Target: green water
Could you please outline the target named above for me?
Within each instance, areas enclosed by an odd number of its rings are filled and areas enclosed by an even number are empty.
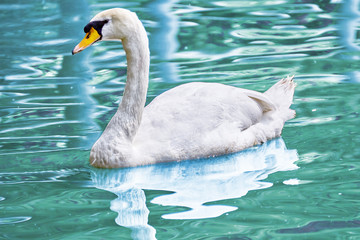
[[[360,2],[355,0],[303,1],[288,0],[272,1],[222,1],[140,0],[128,2],[101,0],[24,1],[2,0],[0,6],[1,37],[0,66],[0,239],[242,239],[360,239],[360,126],[359,122],[360,100],[359,88],[360,78]],[[96,12],[113,7],[124,7],[137,12],[146,27],[150,40],[151,66],[148,102],[162,92],[180,84],[193,81],[218,82],[234,86],[264,91],[282,77],[295,74],[297,86],[293,105],[298,117],[286,123],[281,138],[237,154],[212,159],[117,170],[95,170],[88,165],[89,150],[115,112],[124,88],[126,73],[125,55],[118,43],[100,43],[75,56],[71,56],[71,50],[84,37],[83,28]]]

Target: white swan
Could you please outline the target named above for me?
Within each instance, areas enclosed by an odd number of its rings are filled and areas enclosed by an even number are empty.
[[[126,53],[127,63],[127,80],[122,100],[116,113],[112,118],[101,136],[93,146],[90,155],[90,164],[96,167],[105,168],[130,167],[169,161],[175,161],[221,155],[239,151],[273,138],[280,136],[285,121],[294,117],[295,111],[290,109],[294,92],[295,85],[291,77],[281,80],[264,93],[229,86],[215,83],[189,83],[178,86],[156,97],[149,105],[144,108],[148,83],[150,61],[147,34],[136,14],[125,9],[116,8],[103,11],[96,15],[84,29],[86,36],[74,49],[72,53],[76,54],[95,42],[107,40],[121,40]]]

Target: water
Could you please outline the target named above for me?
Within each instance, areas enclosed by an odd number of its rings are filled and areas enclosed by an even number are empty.
[[[305,1],[189,1],[171,0],[119,2],[103,0],[53,1],[38,0],[29,2],[4,0],[0,4],[1,33],[0,70],[0,239],[275,239],[359,239],[360,233],[360,149],[359,113],[360,107],[359,83],[360,79],[359,0]],[[88,166],[89,150],[116,109],[124,88],[126,72],[125,56],[118,43],[100,43],[75,56],[71,56],[71,50],[84,36],[82,29],[96,12],[112,7],[124,7],[137,12],[149,33],[152,58],[148,102],[164,91],[182,83],[194,81],[221,82],[229,85],[263,91],[284,76],[295,74],[297,85],[293,107],[297,112],[297,117],[286,124],[281,138],[237,154],[211,159],[116,170],[97,170]]]

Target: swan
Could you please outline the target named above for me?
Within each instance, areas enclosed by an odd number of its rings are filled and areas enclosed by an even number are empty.
[[[72,54],[77,54],[95,42],[111,40],[121,41],[126,54],[127,64],[127,79],[122,99],[117,110],[100,137],[95,143],[91,149],[89,161],[92,166],[100,168],[110,168],[131,167],[173,161],[204,158],[237,152],[280,136],[285,122],[295,116],[295,111],[289,108],[292,102],[295,86],[293,76],[282,79],[264,93],[234,87],[217,83],[195,82],[180,85],[161,94],[145,107],[146,96],[149,78],[149,71],[150,57],[147,34],[143,25],[135,13],[125,9],[115,8],[100,12],[84,27],[85,37],[73,50]]]

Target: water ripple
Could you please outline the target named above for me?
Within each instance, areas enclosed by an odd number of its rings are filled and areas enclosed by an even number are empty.
[[[0,225],[15,224],[25,222],[31,220],[32,217],[26,216],[28,217],[23,216],[21,217],[12,217],[0,218]]]
[[[150,239],[187,239],[216,238],[262,239],[266,238],[285,239],[298,236],[305,238],[322,238],[325,232],[328,239],[357,237],[358,217],[356,212],[359,182],[359,99],[360,60],[358,28],[360,19],[358,1],[319,1],[255,0],[233,1],[134,1],[130,2],[98,1],[47,1],[37,0],[27,3],[6,1],[0,4],[2,27],[0,62],[0,174],[1,196],[0,238],[24,239],[59,238],[69,239],[88,238],[110,238],[116,236],[121,239],[137,238]],[[150,40],[151,64],[148,102],[161,92],[185,82],[200,81],[216,82],[263,91],[281,78],[290,74],[296,74],[297,88],[293,107],[298,117],[286,123],[283,135],[289,147],[298,149],[299,159],[296,163],[300,168],[296,171],[272,172],[293,169],[291,164],[280,169],[271,156],[262,162],[256,154],[251,163],[264,163],[254,167],[241,163],[239,169],[225,162],[204,164],[200,162],[107,171],[95,170],[91,177],[87,168],[89,150],[116,109],[123,93],[126,76],[126,58],[119,43],[100,43],[75,56],[71,56],[71,50],[84,35],[82,28],[96,12],[113,7],[126,7],[137,12],[146,27]],[[115,223],[126,227],[116,227]]]
[[[360,220],[351,220],[349,221],[315,221],[307,224],[307,225],[300,227],[294,228],[282,229],[278,230],[279,233],[286,234],[297,234],[312,233],[322,231],[337,229],[344,228],[360,228]]]
[[[59,170],[57,171],[53,171],[31,172],[20,172],[22,173],[16,172],[0,173],[0,184],[17,184],[33,182],[55,182],[64,181],[63,178],[67,178],[67,177],[75,175],[79,173],[79,171],[75,170]]]

